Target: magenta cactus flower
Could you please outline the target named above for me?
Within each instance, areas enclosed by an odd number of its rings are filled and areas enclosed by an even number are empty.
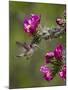
[[[55,49],[54,51],[54,55],[57,60],[61,60],[62,59],[63,51],[63,46],[62,45],[58,45]]]
[[[47,52],[45,56],[46,62],[46,63],[50,63],[50,61],[54,56],[54,52],[48,52],[48,54]]]
[[[59,75],[64,81],[66,78],[66,65],[64,65],[62,69],[61,70],[60,72],[59,70]]]
[[[53,78],[52,69],[50,68],[45,65],[43,65],[42,67],[41,65],[40,72],[44,73],[43,74],[43,78],[48,81],[52,80]]]
[[[31,18],[25,18],[24,23],[24,31],[27,33],[31,34],[31,35],[35,33],[36,31],[36,29],[40,23],[40,16],[38,15],[33,14],[29,17]]]
[[[47,64],[52,62],[50,61],[54,59],[53,58],[57,60],[62,60],[63,54],[63,46],[60,44],[59,46],[58,44],[54,51],[49,51],[51,52],[46,53],[45,58],[45,60]]]

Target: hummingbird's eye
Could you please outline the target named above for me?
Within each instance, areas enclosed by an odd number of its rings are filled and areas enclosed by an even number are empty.
[[[31,49],[32,48],[32,44],[30,44]]]

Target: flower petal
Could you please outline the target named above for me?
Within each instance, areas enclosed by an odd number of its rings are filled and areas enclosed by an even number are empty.
[[[62,59],[63,47],[62,45],[58,45],[55,49],[54,51],[54,55],[57,60],[59,59],[60,61]]]
[[[45,57],[46,63],[50,63],[51,60],[54,56],[54,52],[50,52],[46,53]]]

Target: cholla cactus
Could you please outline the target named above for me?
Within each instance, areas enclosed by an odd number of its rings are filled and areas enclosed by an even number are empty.
[[[40,50],[39,43],[40,43],[42,39],[47,40],[57,38],[63,35],[66,31],[66,15],[64,11],[64,18],[60,17],[59,16],[56,20],[57,26],[54,28],[48,28],[42,27],[40,23],[41,17],[40,15],[32,14],[31,13],[30,17],[25,18],[23,24],[25,33],[27,33],[31,35],[32,36],[32,40],[29,44],[27,43],[23,43],[23,44],[19,42],[15,42],[23,48],[23,49],[21,54],[17,55],[17,57],[25,56],[30,57],[34,54],[35,51],[38,47]],[[52,51],[47,52],[44,57],[45,57],[45,64],[41,66],[40,67],[40,72],[42,72],[43,76],[44,79],[48,81],[52,80],[55,76],[57,73],[64,81],[66,78],[66,72],[65,57],[66,57],[64,53],[65,49],[64,51],[64,46],[62,44],[58,44],[54,50]],[[51,68],[46,65],[51,64],[52,64],[52,67]]]
[[[45,54],[45,60],[45,65],[42,66],[40,67],[40,71],[43,72],[44,75],[46,80],[50,81],[50,79],[51,81],[58,72],[59,74],[59,76],[63,79],[67,78],[66,77],[66,67],[64,63],[64,59],[63,55],[64,49],[62,45],[58,45],[55,49],[54,51],[51,51]],[[44,66],[49,64],[52,64],[52,67],[50,68],[46,66]],[[47,75],[50,76],[48,78],[51,78],[49,79],[48,79],[47,80]],[[46,71],[46,75],[45,73]],[[51,70],[51,68],[52,68],[52,69]]]

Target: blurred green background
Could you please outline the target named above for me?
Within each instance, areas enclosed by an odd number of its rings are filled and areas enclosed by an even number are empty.
[[[24,17],[31,14],[31,13],[40,14],[41,16],[41,25],[43,26],[50,27],[52,28],[56,26],[56,21],[55,23],[56,17],[60,16],[59,17],[63,15],[63,12],[66,7],[65,5],[55,4],[39,3],[20,2],[13,1],[9,1],[9,18],[10,26],[9,30],[10,40],[10,53],[9,70],[9,88],[21,88],[36,87],[53,86],[61,85],[65,85],[65,83],[57,74],[55,77],[52,81],[49,82],[44,80],[42,77],[42,75],[39,70],[41,65],[44,64],[44,59],[43,52],[42,52],[38,49],[29,60],[26,59],[22,57],[23,58],[16,58],[16,41],[18,41],[22,42],[26,41],[26,42],[31,40],[33,38],[29,37],[26,33],[24,33],[23,27],[23,23]],[[66,38],[65,33],[62,38],[60,38],[44,41],[43,39],[42,42],[38,45],[41,47],[46,51],[44,52],[47,52],[54,49],[57,43],[60,43],[64,45],[64,47],[66,43],[65,43]],[[22,25],[20,24],[19,24],[18,20],[19,16],[22,21]]]

